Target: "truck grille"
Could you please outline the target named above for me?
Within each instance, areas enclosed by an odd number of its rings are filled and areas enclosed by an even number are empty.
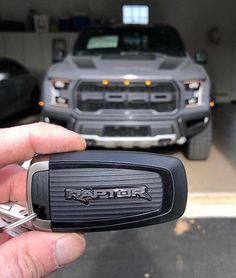
[[[126,86],[121,83],[112,83],[107,86],[104,86],[98,83],[92,82],[81,82],[77,88],[77,107],[80,111],[85,112],[95,112],[99,110],[112,109],[135,109],[154,110],[158,112],[171,112],[177,109],[177,101],[178,91],[175,85],[171,82],[161,82],[155,83],[150,86],[147,86],[140,82],[129,86]]]

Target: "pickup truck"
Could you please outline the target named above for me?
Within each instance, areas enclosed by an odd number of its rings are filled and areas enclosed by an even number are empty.
[[[43,98],[44,106],[42,114],[45,121],[62,125],[81,134],[90,146],[110,148],[147,148],[177,144],[184,145],[186,155],[189,159],[198,160],[206,160],[209,154],[212,140],[212,127],[210,103],[211,99],[211,82],[207,73],[202,64],[207,62],[207,54],[201,50],[196,52],[194,59],[186,52],[182,39],[174,27],[167,25],[121,25],[119,26],[100,26],[90,27],[79,34],[71,53],[60,62],[52,65],[49,69],[44,80],[43,89]]]

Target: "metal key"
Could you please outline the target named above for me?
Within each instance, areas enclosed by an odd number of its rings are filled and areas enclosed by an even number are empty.
[[[0,204],[0,233],[5,232],[14,237],[32,229],[32,227],[29,222],[37,216],[35,213],[28,215],[28,212],[26,208],[16,203],[11,202],[3,204]]]

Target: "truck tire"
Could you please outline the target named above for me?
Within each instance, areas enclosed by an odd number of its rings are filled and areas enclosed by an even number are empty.
[[[197,134],[189,138],[187,142],[186,155],[186,157],[190,160],[205,160],[208,158],[210,151],[212,143],[212,121],[210,118],[209,121],[207,125],[204,129],[204,130]]]

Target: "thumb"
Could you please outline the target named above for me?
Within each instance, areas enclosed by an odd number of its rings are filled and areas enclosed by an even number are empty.
[[[32,231],[24,234],[16,238],[11,239],[0,246],[0,261],[1,277],[34,278],[41,278],[61,267],[72,262],[81,256],[85,248],[85,241],[82,235],[76,234],[61,234],[40,232]]]

